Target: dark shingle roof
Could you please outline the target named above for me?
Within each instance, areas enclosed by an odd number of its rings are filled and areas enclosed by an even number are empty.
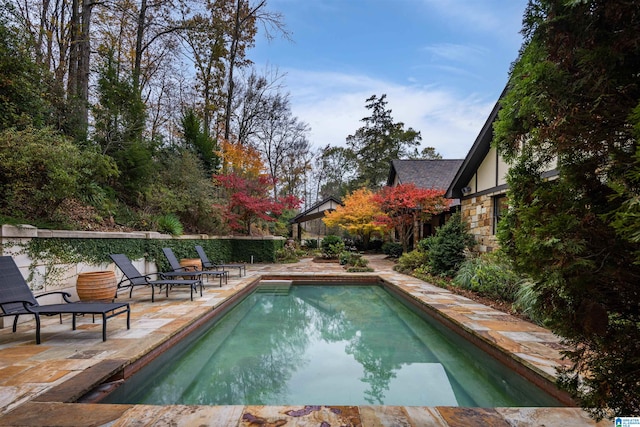
[[[396,176],[401,184],[414,183],[417,187],[422,188],[445,190],[449,187],[463,162],[463,159],[434,159],[430,160],[393,160],[387,184],[392,185]]]

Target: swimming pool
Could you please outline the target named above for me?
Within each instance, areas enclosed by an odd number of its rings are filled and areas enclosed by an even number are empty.
[[[281,292],[262,292],[260,287],[213,325],[206,326],[156,359],[112,392],[102,403],[238,405],[294,405],[298,404],[438,406],[562,406],[559,402],[434,320],[404,304],[380,286],[343,285],[333,286],[300,285],[287,288]]]

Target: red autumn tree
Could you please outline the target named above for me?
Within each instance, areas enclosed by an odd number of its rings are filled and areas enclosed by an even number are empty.
[[[222,160],[222,173],[213,176],[214,183],[223,190],[223,201],[218,207],[222,212],[225,219],[232,230],[251,234],[251,224],[259,220],[272,222],[287,209],[294,209],[300,206],[300,200],[293,196],[289,196],[276,200],[270,195],[273,183],[269,176],[260,172],[265,168],[259,155],[253,148],[237,143],[221,140],[219,156]]]
[[[394,187],[383,187],[373,198],[385,215],[377,217],[377,222],[387,226],[396,230],[401,241],[405,252],[407,251],[411,235],[415,225],[419,220],[424,221],[428,219],[433,215],[440,213],[447,207],[448,202],[444,197],[444,191],[432,189],[426,189],[418,188],[412,183],[398,185]]]
[[[224,216],[232,230],[245,232],[249,236],[251,232],[251,224],[257,220],[269,221],[275,221],[277,216],[281,215],[283,210],[297,208],[300,204],[300,200],[292,196],[276,200],[270,197],[271,181],[267,175],[260,175],[256,177],[244,177],[234,172],[214,176],[214,181],[225,190],[227,197],[227,203],[221,207]]]

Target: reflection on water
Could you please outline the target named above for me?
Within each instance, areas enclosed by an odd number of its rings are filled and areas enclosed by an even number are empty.
[[[555,401],[432,321],[427,323],[379,286],[305,286],[293,286],[288,296],[256,292],[247,298],[187,348],[173,351],[147,367],[106,399],[110,403],[257,405],[332,404],[339,405],[379,404],[413,406],[558,406]]]

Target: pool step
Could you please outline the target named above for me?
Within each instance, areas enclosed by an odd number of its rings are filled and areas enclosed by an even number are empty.
[[[255,292],[264,293],[268,293],[274,295],[288,295],[292,284],[292,280],[261,280]]]

